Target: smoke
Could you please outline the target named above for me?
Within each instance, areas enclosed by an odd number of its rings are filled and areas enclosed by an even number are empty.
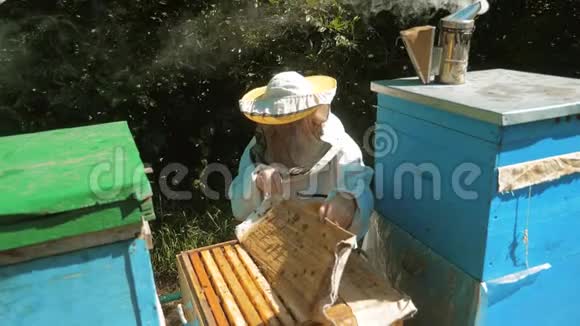
[[[234,62],[245,62],[246,54],[258,49],[271,48],[270,55],[275,56],[276,41],[285,38],[286,33],[293,30],[302,30],[309,22],[304,8],[308,6],[301,1],[292,1],[282,4],[273,3],[269,4],[261,4],[251,1],[243,1],[228,5],[227,1],[223,1],[195,15],[184,15],[183,20],[174,25],[165,37],[164,46],[157,57],[155,62],[161,65],[176,64],[198,71],[207,72],[215,71],[224,65]],[[278,64],[284,64],[282,57],[275,59]]]
[[[356,41],[352,35],[357,18],[362,18],[368,23],[368,19],[382,12],[388,12],[395,17],[395,23],[421,22],[430,20],[440,9],[454,12],[478,0],[323,0],[315,1],[293,0],[260,1],[254,0],[218,0],[201,11],[184,12],[179,22],[173,22],[166,35],[161,35],[162,46],[153,62],[153,67],[180,66],[194,73],[211,74],[220,73],[220,69],[231,75],[246,75],[247,79],[260,78],[261,72],[270,68],[254,63],[254,54],[260,53],[260,60],[280,69],[303,66],[303,57],[297,54],[301,51],[307,52],[317,46],[321,48],[333,46],[325,44],[313,44],[312,40],[304,39],[302,43],[293,41],[288,35],[305,36],[299,32],[315,28],[325,34],[326,42],[346,48],[352,49],[356,47]],[[278,40],[288,40],[282,44]]]
[[[424,16],[430,12],[436,10],[447,10],[451,12],[468,5],[474,2],[474,0],[340,0],[345,4],[352,6],[352,8],[365,18],[371,17],[383,11],[386,11],[391,13],[402,21],[419,18]]]

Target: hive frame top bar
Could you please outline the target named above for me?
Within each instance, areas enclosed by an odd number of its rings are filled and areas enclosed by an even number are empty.
[[[499,69],[468,72],[466,84],[462,85],[421,84],[418,78],[406,78],[393,80],[377,81],[371,83],[371,91],[426,105],[441,110],[446,111],[503,126],[513,125],[571,115],[580,114],[580,79],[568,78],[509,70]]]

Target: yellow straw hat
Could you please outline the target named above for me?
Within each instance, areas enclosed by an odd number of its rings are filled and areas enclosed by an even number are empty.
[[[336,93],[337,82],[334,78],[326,76],[313,76],[305,77],[295,72],[284,72],[276,75],[271,79],[267,86],[257,88],[252,90],[245,94],[239,102],[241,112],[249,119],[261,124],[268,124],[273,125],[290,123],[302,119],[315,111],[314,107],[324,104],[330,104]]]

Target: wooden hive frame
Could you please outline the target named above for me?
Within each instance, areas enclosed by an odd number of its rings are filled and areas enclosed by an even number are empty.
[[[347,252],[348,261],[336,292],[338,299],[332,306],[327,307],[332,272],[339,256],[338,250],[344,246],[351,247],[342,241],[355,241],[352,234],[331,223],[320,223],[316,209],[289,202],[271,208],[258,223],[250,224],[251,230],[237,236],[241,241],[236,240],[183,252],[177,256],[180,283],[186,316],[189,321],[197,320],[200,325],[295,325],[313,324],[311,319],[324,320],[333,325],[358,325],[350,304],[356,305],[358,301],[368,306],[369,302],[393,299],[384,292],[390,286],[362,265],[367,265],[358,254]]]
[[[198,320],[199,324],[208,326],[219,325],[280,325],[287,326],[300,324],[285,303],[267,281],[248,253],[241,247],[238,240],[218,244],[182,252],[178,257],[179,282],[185,307],[184,312],[188,321]],[[337,326],[358,325],[352,311],[343,298],[339,297],[338,301],[326,311]],[[398,321],[392,326],[402,326],[404,321]],[[359,272],[352,271],[353,275],[361,276]],[[351,273],[350,268],[345,273]]]
[[[240,245],[237,240],[182,252],[178,257],[179,280],[184,302],[189,302],[193,304],[193,309],[185,309],[185,315],[188,320],[197,319],[201,325],[295,325],[296,321],[284,304],[270,286],[246,251]]]

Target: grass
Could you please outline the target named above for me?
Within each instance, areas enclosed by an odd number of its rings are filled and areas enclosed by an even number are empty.
[[[175,205],[171,207],[164,207],[166,212],[161,217],[158,213],[158,221],[152,225],[154,248],[152,252],[152,260],[156,281],[160,292],[173,291],[177,286],[177,276],[176,255],[182,251],[230,240],[234,238],[234,220],[229,211],[229,204],[225,207],[225,203],[212,204],[202,213],[197,213],[192,209]]]

